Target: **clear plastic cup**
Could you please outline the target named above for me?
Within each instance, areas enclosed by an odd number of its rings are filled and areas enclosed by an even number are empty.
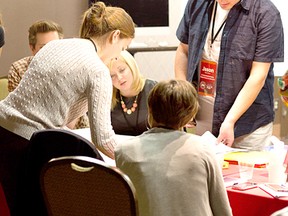
[[[244,161],[238,161],[239,171],[240,178],[244,180],[249,180],[253,178],[253,174],[255,163],[252,161],[246,160],[242,160]]]

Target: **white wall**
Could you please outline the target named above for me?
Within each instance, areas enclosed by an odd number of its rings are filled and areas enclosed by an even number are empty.
[[[50,19],[60,24],[64,28],[64,37],[74,37],[78,36],[82,13],[88,8],[88,0],[23,0],[0,0],[0,13],[2,14],[5,30],[5,44],[2,51],[2,55],[0,59],[0,77],[7,75],[11,63],[21,58],[31,54],[28,43],[28,30],[32,23],[40,19]]]
[[[158,52],[139,52],[134,55],[137,62],[140,70],[143,75],[147,78],[149,78],[158,81],[170,79],[174,78],[174,69],[175,51],[160,51]]]

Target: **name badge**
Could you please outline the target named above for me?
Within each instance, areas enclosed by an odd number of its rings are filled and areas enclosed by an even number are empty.
[[[199,77],[198,94],[205,96],[210,96],[214,97],[216,85],[216,80],[217,64],[216,62],[204,60],[202,59],[200,63],[199,73]]]

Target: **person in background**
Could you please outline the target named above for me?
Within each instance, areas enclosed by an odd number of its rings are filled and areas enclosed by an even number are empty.
[[[32,56],[25,57],[12,63],[8,73],[8,91],[11,92],[17,87],[21,80],[24,74],[27,70],[29,65],[33,58],[40,49],[49,42],[53,40],[63,39],[63,31],[62,27],[58,24],[52,21],[48,20],[41,20],[36,22],[31,25],[28,31],[28,35],[29,45],[32,55]]]
[[[112,126],[116,134],[128,135],[132,135],[134,136],[139,135],[148,129],[147,116],[148,115],[147,102],[148,95],[153,86],[156,84],[156,81],[146,79],[142,76],[140,72],[137,64],[134,57],[127,51],[122,51],[120,57],[112,60],[109,66],[113,85],[112,107],[111,116]]]
[[[282,77],[278,78],[279,94],[281,95],[281,99],[286,107],[288,107],[288,71],[286,71],[286,72]]]
[[[116,146],[115,151],[115,156],[116,166],[129,176],[136,189],[139,207],[139,212],[141,216],[173,216],[177,215],[188,216],[194,215],[201,216],[226,216],[232,214],[223,179],[221,170],[217,161],[215,154],[211,148],[203,142],[200,136],[193,134],[184,132],[182,129],[196,114],[198,110],[197,92],[190,82],[182,80],[170,80],[157,83],[151,91],[148,97],[148,121],[151,129]]]
[[[281,99],[285,106],[288,107],[288,71],[286,71],[286,72],[282,77],[278,78],[279,93],[281,97]],[[288,174],[288,151],[287,151],[284,162],[284,166],[286,167],[285,172],[286,173]],[[287,179],[288,181],[288,176]]]
[[[47,129],[67,129],[66,125],[88,112],[92,141],[98,149],[110,158],[114,158],[115,134],[112,128],[110,115],[112,95],[112,83],[107,63],[119,56],[121,51],[126,49],[134,37],[135,32],[134,23],[130,15],[121,8],[117,7],[106,6],[103,2],[96,2],[84,13],[80,30],[80,38],[73,38],[50,41],[34,56],[18,87],[0,102],[0,135],[1,139],[0,152],[0,181],[3,187],[11,212],[16,211],[14,206],[17,195],[16,187],[17,183],[17,175],[21,169],[22,158],[25,154],[30,138],[35,131]]]
[[[196,84],[199,96],[200,110],[196,117],[196,133],[202,135],[206,130],[211,132],[217,137],[217,143],[222,142],[229,146],[254,150],[261,150],[271,144],[270,139],[272,131],[274,117],[273,102],[273,85],[274,81],[273,62],[279,62],[284,60],[284,43],[283,28],[280,13],[270,0],[189,0],[182,19],[176,33],[180,43],[176,52],[175,63],[175,78],[187,80]]]
[[[32,55],[33,56],[28,56],[21,59],[12,63],[8,73],[8,91],[11,92],[18,86],[28,68],[29,65],[33,58],[41,48],[49,42],[53,40],[63,39],[64,35],[63,34],[63,28],[59,24],[49,20],[39,20],[31,25],[28,31],[28,37],[29,45]],[[86,114],[81,117],[70,123],[67,126],[72,129],[84,128],[89,127],[89,122],[88,117]]]
[[[2,25],[2,17],[0,13],[0,57],[2,53],[2,47],[3,47],[5,43],[4,30],[3,26]]]

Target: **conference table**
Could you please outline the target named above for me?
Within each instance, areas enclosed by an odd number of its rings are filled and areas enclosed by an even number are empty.
[[[242,191],[232,189],[232,186],[227,187],[227,191],[230,203],[234,216],[268,216],[276,211],[288,206],[288,197],[276,198],[266,192],[258,187]],[[268,171],[266,167],[260,168],[254,168],[253,178],[249,181],[259,184],[263,184],[268,182]],[[239,178],[239,174],[238,165],[229,164],[229,169],[223,169],[222,171],[224,179],[235,179]]]
[[[258,187],[250,189],[243,191],[232,189],[232,186],[228,186],[226,187],[231,209],[232,207],[233,216],[269,216],[276,211],[288,206],[288,197],[275,198],[263,190]],[[262,167],[260,168],[254,168],[253,178],[249,180],[258,184],[268,182],[268,171],[266,167]],[[238,165],[234,164],[229,164],[228,168],[222,169],[224,181],[227,179],[231,180],[231,179],[235,180],[239,179],[239,174]],[[76,133],[91,141],[90,130],[88,129],[80,129],[72,131]],[[103,157],[104,161],[110,165],[115,166],[115,161],[109,158],[100,152]],[[131,136],[116,135],[116,141],[120,142],[125,140],[131,138]]]

